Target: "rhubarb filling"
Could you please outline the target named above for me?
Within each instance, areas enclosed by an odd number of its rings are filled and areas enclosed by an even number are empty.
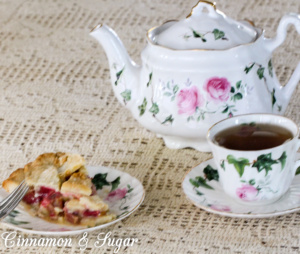
[[[80,202],[81,195],[74,195],[73,193],[69,193],[63,194],[49,187],[41,186],[37,191],[31,188],[23,198],[23,202],[30,206],[33,211],[39,215],[39,217],[48,218],[51,220],[58,220],[59,217],[72,224],[79,224],[83,218],[89,217],[93,218],[103,216],[107,214],[107,211],[96,210],[92,210],[87,207],[84,202]],[[72,203],[76,203],[80,207],[75,210],[69,207],[69,210],[67,205]],[[93,186],[92,199],[98,199],[96,195],[96,189],[94,185]]]
[[[19,185],[21,181],[25,180],[30,187],[30,189],[24,197],[23,201],[29,209],[31,213],[46,220],[54,222],[88,226],[94,226],[115,220],[116,216],[108,213],[109,209],[108,205],[97,195],[96,188],[88,174],[84,165],[85,161],[80,155],[76,154],[60,153],[48,153],[40,155],[35,161],[26,164],[24,168],[20,168],[13,172],[2,184],[5,189],[10,192]]]

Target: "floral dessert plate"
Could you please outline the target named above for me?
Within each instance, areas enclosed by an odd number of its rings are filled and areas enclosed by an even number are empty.
[[[109,205],[110,212],[116,214],[116,219],[108,223],[88,228],[81,226],[76,226],[60,224],[48,222],[40,218],[32,216],[26,211],[24,206],[21,204],[5,218],[0,222],[11,228],[23,231],[29,233],[48,235],[72,235],[104,228],[113,224],[125,218],[135,211],[141,204],[144,198],[145,193],[142,184],[135,178],[126,173],[117,170],[99,166],[87,167],[88,173],[90,177],[93,177],[93,182],[96,187],[98,195]],[[4,189],[0,189],[0,199],[5,198],[8,194]]]
[[[287,193],[277,201],[271,204],[263,206],[255,206],[240,204],[233,200],[224,193],[221,184],[218,180],[219,179],[218,171],[213,159],[204,162],[192,169],[185,177],[182,183],[182,188],[188,199],[194,203],[198,207],[209,212],[225,216],[244,218],[263,218],[277,216],[294,212],[300,210],[300,175],[296,175]],[[247,194],[247,190],[251,192],[250,195],[252,195],[253,189],[250,182],[249,187],[244,189],[241,198]]]

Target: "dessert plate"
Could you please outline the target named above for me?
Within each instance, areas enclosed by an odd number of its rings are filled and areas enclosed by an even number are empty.
[[[212,158],[209,160],[204,162],[192,169],[185,177],[182,183],[182,188],[188,199],[198,207],[209,212],[225,216],[243,218],[263,218],[277,216],[294,212],[300,210],[300,175],[296,175],[287,193],[277,201],[271,204],[263,206],[250,206],[239,204],[233,200],[224,193],[220,182],[216,180],[219,177],[209,177],[210,180],[205,176],[204,171],[209,165],[210,175],[217,168]]]
[[[60,224],[48,222],[40,218],[32,216],[27,212],[22,204],[19,204],[19,206],[5,218],[0,222],[11,228],[33,234],[54,235],[72,235],[104,228],[117,222],[127,217],[137,209],[143,201],[145,193],[142,184],[135,178],[126,173],[117,170],[99,166],[94,167],[87,167],[88,173],[91,178],[97,175],[97,181],[96,185],[98,194],[109,206],[110,212],[116,214],[117,218],[115,220],[108,223],[93,227],[88,228],[81,226],[76,226]],[[2,188],[0,190],[0,198],[1,200],[9,194]]]

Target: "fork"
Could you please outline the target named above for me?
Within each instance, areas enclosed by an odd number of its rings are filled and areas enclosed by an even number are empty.
[[[29,188],[29,187],[25,182],[25,180],[23,180],[18,187],[3,200],[0,203],[0,219],[2,219],[6,217],[20,202],[27,192]]]

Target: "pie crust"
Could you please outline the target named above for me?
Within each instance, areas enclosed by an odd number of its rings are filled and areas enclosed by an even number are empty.
[[[27,164],[24,168],[20,168],[13,172],[2,184],[3,188],[8,192],[12,192],[24,179],[30,187],[28,193],[24,196],[23,201],[33,214],[44,219],[57,222],[69,224],[78,224],[88,226],[93,226],[109,222],[115,219],[115,214],[109,214],[109,207],[97,194],[91,178],[87,174],[84,158],[78,154],[74,154],[58,152],[59,153],[46,153],[38,156],[36,160]]]

